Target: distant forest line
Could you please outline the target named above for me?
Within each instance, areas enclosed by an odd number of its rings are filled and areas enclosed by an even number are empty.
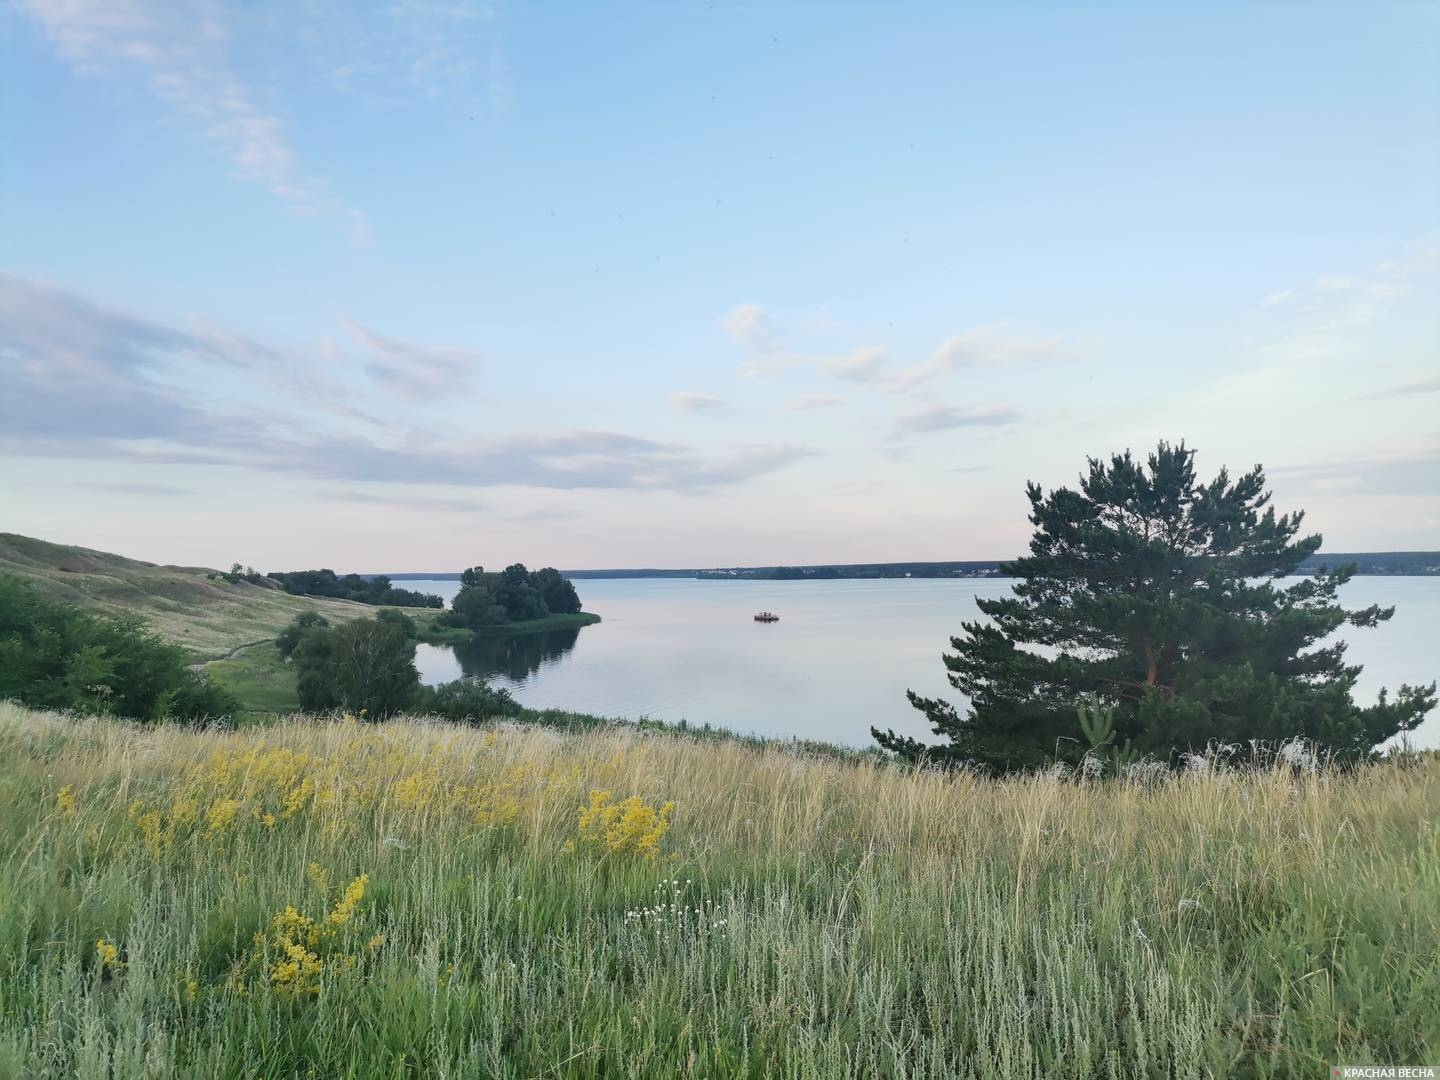
[[[712,568],[665,569],[649,568],[574,570],[560,571],[564,577],[576,579],[667,578],[714,580],[828,580],[878,578],[972,578],[1001,576],[1002,559],[941,562],[913,562]],[[1355,563],[1357,575],[1384,576],[1440,575],[1440,551],[1419,552],[1321,553],[1307,559],[1301,564],[1300,573],[1312,573],[1319,567]],[[385,576],[392,580],[460,580],[460,573],[392,573]]]

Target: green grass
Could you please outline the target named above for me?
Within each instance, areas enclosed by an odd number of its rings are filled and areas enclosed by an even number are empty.
[[[233,694],[246,714],[289,714],[299,710],[295,672],[286,666],[274,642],[264,642],[242,650],[229,659],[209,662],[204,670],[210,680]]]
[[[135,727],[0,708],[0,1074],[33,1077],[1008,1077],[1317,1077],[1329,1064],[1440,1061],[1440,762],[1385,763],[1346,773],[1193,773],[1139,783],[1084,784],[1044,775],[995,781],[614,727],[566,733],[532,727],[461,728],[405,721],[372,727],[304,720],[238,733]],[[320,922],[302,994],[291,995],[275,917],[288,907]],[[639,798],[608,848],[585,843],[576,828],[592,788]],[[665,800],[676,804],[656,862],[639,853]],[[352,914],[336,905],[359,875],[368,875]],[[117,966],[103,963],[96,942],[115,945]]]

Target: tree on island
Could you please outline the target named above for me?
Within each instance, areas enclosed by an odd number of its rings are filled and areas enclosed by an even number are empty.
[[[474,628],[540,619],[553,614],[572,614],[581,611],[580,600],[573,584],[551,566],[531,573],[523,564],[515,563],[500,573],[488,573],[480,566],[469,568],[462,573],[460,589],[445,620],[451,625]]]
[[[1275,584],[1321,547],[1319,534],[1296,539],[1304,513],[1276,516],[1260,465],[1232,481],[1224,468],[1209,484],[1197,481],[1191,449],[1162,442],[1143,464],[1126,453],[1090,461],[1078,491],[1026,485],[1034,531],[1028,555],[1002,567],[1016,582],[1011,596],[976,601],[989,622],[967,622],[944,659],[951,684],[971,700],[965,715],[947,701],[907,694],[946,743],[934,745],[871,728],[880,745],[908,759],[972,764],[996,771],[1021,769],[1080,754],[1075,707],[1092,696],[1114,711],[1114,741],[1162,758],[1217,742],[1280,741],[1301,737],[1341,757],[1362,757],[1396,734],[1414,729],[1435,703],[1435,687],[1401,686],[1392,701],[1383,689],[1376,704],[1361,708],[1351,695],[1361,667],[1346,663],[1344,642],[1320,643],[1341,626],[1373,627],[1393,616],[1394,608],[1343,609],[1336,595],[1355,567],[1326,568],[1284,589]]]

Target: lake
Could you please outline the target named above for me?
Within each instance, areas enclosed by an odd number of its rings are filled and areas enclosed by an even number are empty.
[[[870,745],[870,725],[933,739],[922,717],[905,699],[906,689],[959,702],[961,696],[949,686],[940,656],[963,621],[978,618],[975,597],[1002,595],[1010,586],[1005,579],[906,579],[790,582],[675,579],[597,579],[576,581],[585,609],[600,614],[604,622],[585,628],[478,641],[462,647],[419,646],[416,661],[427,684],[470,675],[507,689],[528,706],[560,708],[608,716],[710,724],[745,733],[806,738],[858,746]],[[1375,630],[1346,629],[1350,660],[1365,665],[1356,696],[1371,702],[1381,686],[1433,681],[1440,669],[1440,577],[1355,577],[1342,592],[1346,606],[1396,605],[1395,618]],[[1440,716],[1437,711],[1410,737],[1414,746],[1440,746]],[[454,597],[459,581],[402,581],[403,587]],[[781,621],[764,625],[751,619],[761,609],[778,613]]]

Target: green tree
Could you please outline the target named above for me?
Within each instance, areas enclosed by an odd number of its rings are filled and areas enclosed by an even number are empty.
[[[466,571],[467,578],[462,578],[462,587],[452,602],[448,621],[454,625],[476,628],[504,623],[508,618],[504,608],[498,601],[495,594],[495,587],[499,575],[479,573]]]
[[[339,707],[340,702],[335,689],[330,662],[331,654],[331,627],[327,626],[312,626],[299,636],[289,654],[289,661],[296,669],[297,695],[301,709],[308,712],[324,712]]]
[[[529,573],[523,564],[517,563],[508,567],[502,572],[495,593],[496,600],[504,609],[509,621],[526,621],[545,617],[549,612],[541,595],[531,582]]]
[[[406,708],[413,701],[420,683],[414,663],[414,644],[394,622],[376,619],[357,619],[324,632],[307,632],[292,655],[297,668],[297,689],[303,709],[314,710],[340,708],[380,720]]]
[[[276,639],[277,649],[283,659],[288,659],[296,649],[305,635],[317,631],[323,632],[329,628],[328,620],[317,611],[305,611],[298,615],[280,633]]]
[[[581,604],[578,594],[573,583],[564,577],[552,566],[530,573],[530,583],[538,593],[548,611],[553,614],[571,614],[580,612]]]
[[[1197,481],[1191,449],[1162,442],[1143,464],[1127,453],[1090,461],[1078,490],[1027,487],[1034,530],[1028,555],[1003,567],[1017,581],[1010,596],[976,601],[989,622],[967,622],[944,659],[951,684],[970,698],[964,715],[946,700],[907,695],[947,743],[929,746],[890,731],[871,730],[879,744],[909,758],[972,763],[1000,771],[1034,766],[1079,751],[1075,706],[1090,696],[1113,711],[1114,743],[1163,757],[1212,743],[1305,738],[1340,756],[1361,756],[1400,732],[1414,729],[1435,703],[1435,687],[1401,687],[1392,701],[1382,690],[1378,704],[1360,708],[1351,695],[1360,667],[1346,663],[1344,642],[1321,643],[1341,626],[1374,627],[1394,613],[1376,606],[1347,612],[1336,598],[1354,567],[1326,568],[1285,588],[1275,584],[1321,547],[1319,534],[1297,539],[1304,514],[1275,515],[1260,466],[1232,480],[1224,468],[1210,483]]]

